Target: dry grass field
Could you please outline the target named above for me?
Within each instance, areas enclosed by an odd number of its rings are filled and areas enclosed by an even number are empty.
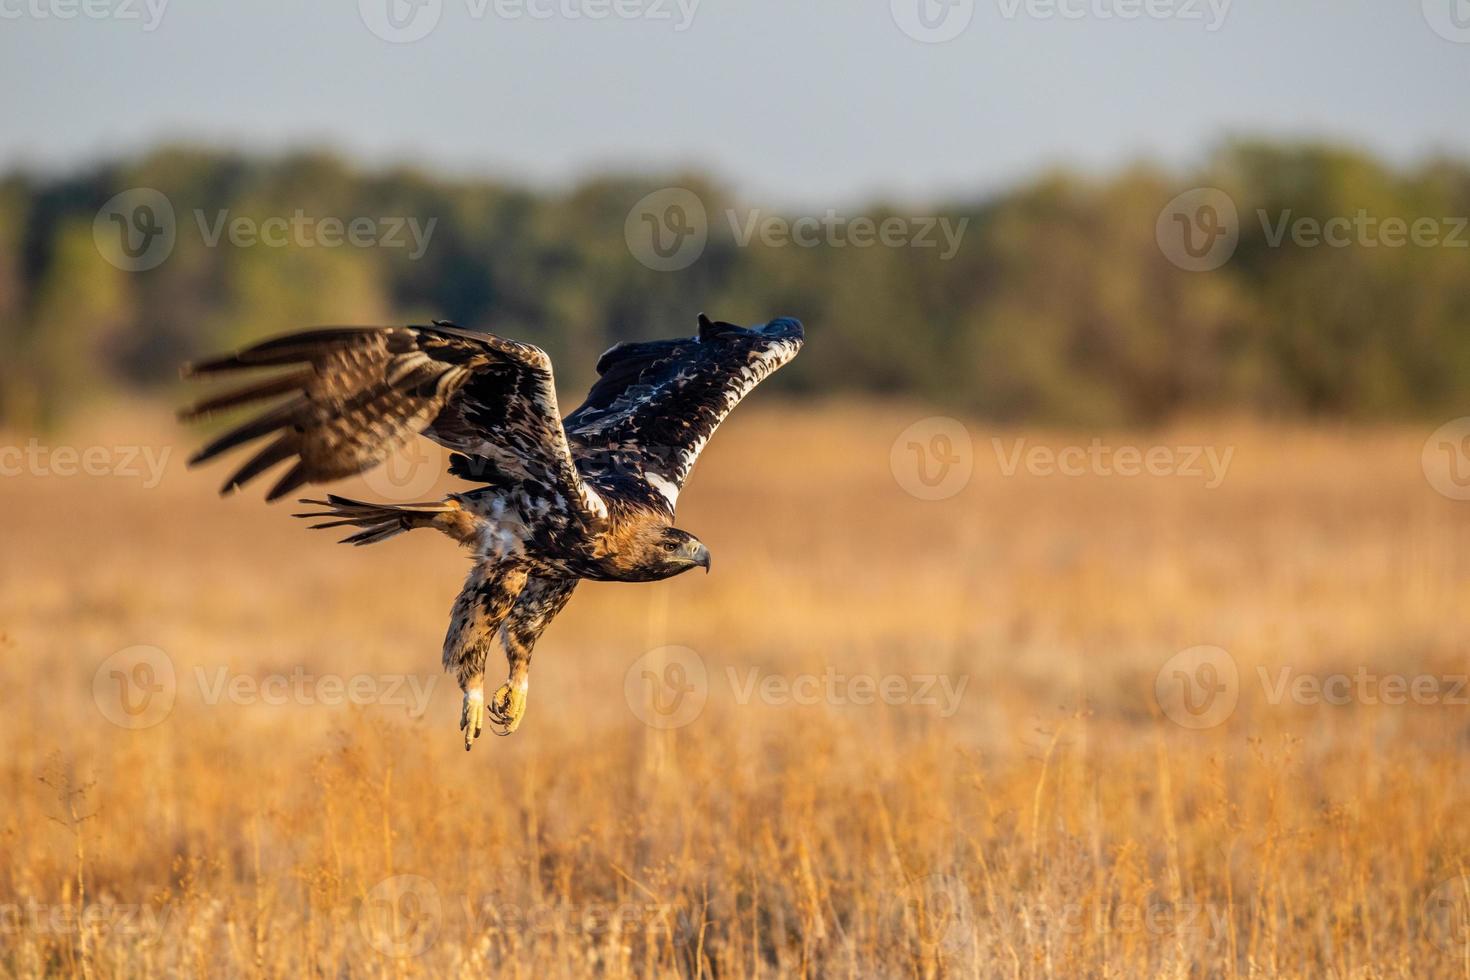
[[[680,522],[712,547],[715,569],[654,585],[584,585],[535,651],[527,719],[517,734],[462,749],[458,690],[437,666],[447,611],[468,565],[448,541],[423,531],[365,549],[342,548],[253,493],[217,500],[223,469],[193,474],[181,465],[196,438],[152,410],[130,410],[47,440],[44,447],[104,448],[111,474],[64,476],[65,456],[0,480],[0,973],[19,976],[555,976],[1470,977],[1470,690],[1470,506],[1435,493],[1420,466],[1427,431],[1197,426],[1153,433],[1022,433],[971,426],[974,476],[948,500],[919,500],[894,473],[894,439],[926,412],[894,406],[788,407],[757,397],[712,442],[682,501]],[[1095,435],[1108,449],[1201,446],[1234,453],[1217,487],[1207,475],[1049,474],[1030,448],[1089,447]],[[140,459],[129,470],[115,446],[172,453],[155,487]]]

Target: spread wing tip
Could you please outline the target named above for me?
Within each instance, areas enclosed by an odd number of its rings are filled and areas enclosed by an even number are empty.
[[[698,315],[698,328],[697,339],[701,341],[716,340],[727,337],[756,337],[772,340],[801,340],[804,336],[804,331],[801,321],[793,317],[777,317],[758,327],[747,328],[724,321],[712,321],[704,312]]]

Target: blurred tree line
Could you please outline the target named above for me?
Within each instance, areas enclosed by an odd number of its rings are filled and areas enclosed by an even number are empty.
[[[487,180],[449,180],[406,169],[365,174],[324,153],[265,159],[181,147],[63,177],[15,173],[0,180],[0,422],[34,427],[123,390],[154,390],[176,383],[178,365],[193,356],[313,324],[422,322],[438,317],[540,343],[553,355],[567,399],[586,388],[598,353],[616,341],[691,332],[697,311],[747,324],[785,313],[807,322],[808,351],[775,381],[790,391],[898,394],[994,419],[1106,425],[1159,423],[1182,414],[1238,413],[1380,419],[1466,413],[1470,386],[1470,233],[1452,219],[1470,215],[1470,165],[1451,160],[1398,170],[1363,154],[1326,146],[1234,142],[1221,147],[1197,172],[1180,175],[1140,167],[1103,180],[1056,172],[1000,196],[911,209],[884,203],[836,209],[846,219],[933,216],[968,222],[953,258],[938,248],[773,245],[738,233],[757,208],[696,175],[591,181],[564,193],[536,192]],[[1169,261],[1155,236],[1160,210],[1179,192],[1199,185],[1223,189],[1237,205],[1241,240],[1231,260],[1214,272],[1186,272]],[[657,272],[638,262],[625,240],[625,222],[636,201],[665,185],[691,188],[706,206],[710,241],[696,262],[679,272]],[[227,233],[211,243],[222,211],[228,220],[398,218],[434,223],[422,258],[410,247],[232,244]],[[175,208],[176,241],[166,260],[147,271],[128,271],[107,260],[92,226],[105,201],[135,186],[159,189]],[[1272,240],[1281,221],[1359,215],[1440,221],[1441,244],[1304,246]]]

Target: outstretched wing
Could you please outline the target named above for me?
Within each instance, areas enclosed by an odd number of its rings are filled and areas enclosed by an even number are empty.
[[[183,413],[184,418],[199,418],[224,409],[276,397],[284,400],[209,443],[189,460],[192,466],[257,438],[273,438],[228,479],[220,492],[229,493],[281,461],[294,461],[267,496],[272,501],[306,484],[329,481],[369,470],[419,434],[472,457],[478,471],[498,484],[524,484],[531,495],[552,501],[559,496],[588,520],[607,516],[605,503],[581,478],[573,463],[559,413],[549,357],[534,346],[437,322],[433,326],[324,328],[280,337],[190,367],[189,375],[208,376],[255,368],[276,368],[281,373],[200,402]]]
[[[710,320],[701,313],[698,334],[693,338],[619,344],[602,355],[597,366],[600,377],[583,404],[566,419],[566,429],[578,467],[587,475],[632,475],[645,481],[673,513],[679,493],[705,443],[734,406],[762,380],[797,355],[803,343],[803,327],[796,319],[780,318],[753,330]]]

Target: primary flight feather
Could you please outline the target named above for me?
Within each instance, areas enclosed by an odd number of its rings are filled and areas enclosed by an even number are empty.
[[[452,451],[449,472],[481,486],[431,502],[403,505],[367,503],[337,496],[301,501],[321,509],[295,516],[326,519],[312,527],[356,529],[344,541],[367,545],[418,527],[436,528],[472,550],[475,565],[452,610],[442,658],[464,692],[461,726],[468,750],[488,719],[505,735],[516,730],[524,716],[531,648],[581,580],[644,582],[711,565],[709,551],[695,536],[672,526],[678,495],[708,438],[736,404],[762,380],[796,356],[804,341],[800,321],[784,317],[750,330],[701,316],[695,337],[615,345],[598,360],[598,378],[582,405],[563,420],[558,409],[550,358],[535,346],[437,321],[431,326],[321,328],[268,340],[241,351],[192,365],[187,373],[203,377],[257,368],[277,369],[273,376],[204,400],[183,413],[188,419],[276,397],[281,401],[212,441],[191,458],[191,466],[258,439],[268,441],[226,480],[222,493],[232,492],[279,463],[290,464],[266,496],[272,501],[308,485],[365,472],[422,434]],[[504,646],[509,678],[487,702],[483,692],[484,663],[497,642]]]

